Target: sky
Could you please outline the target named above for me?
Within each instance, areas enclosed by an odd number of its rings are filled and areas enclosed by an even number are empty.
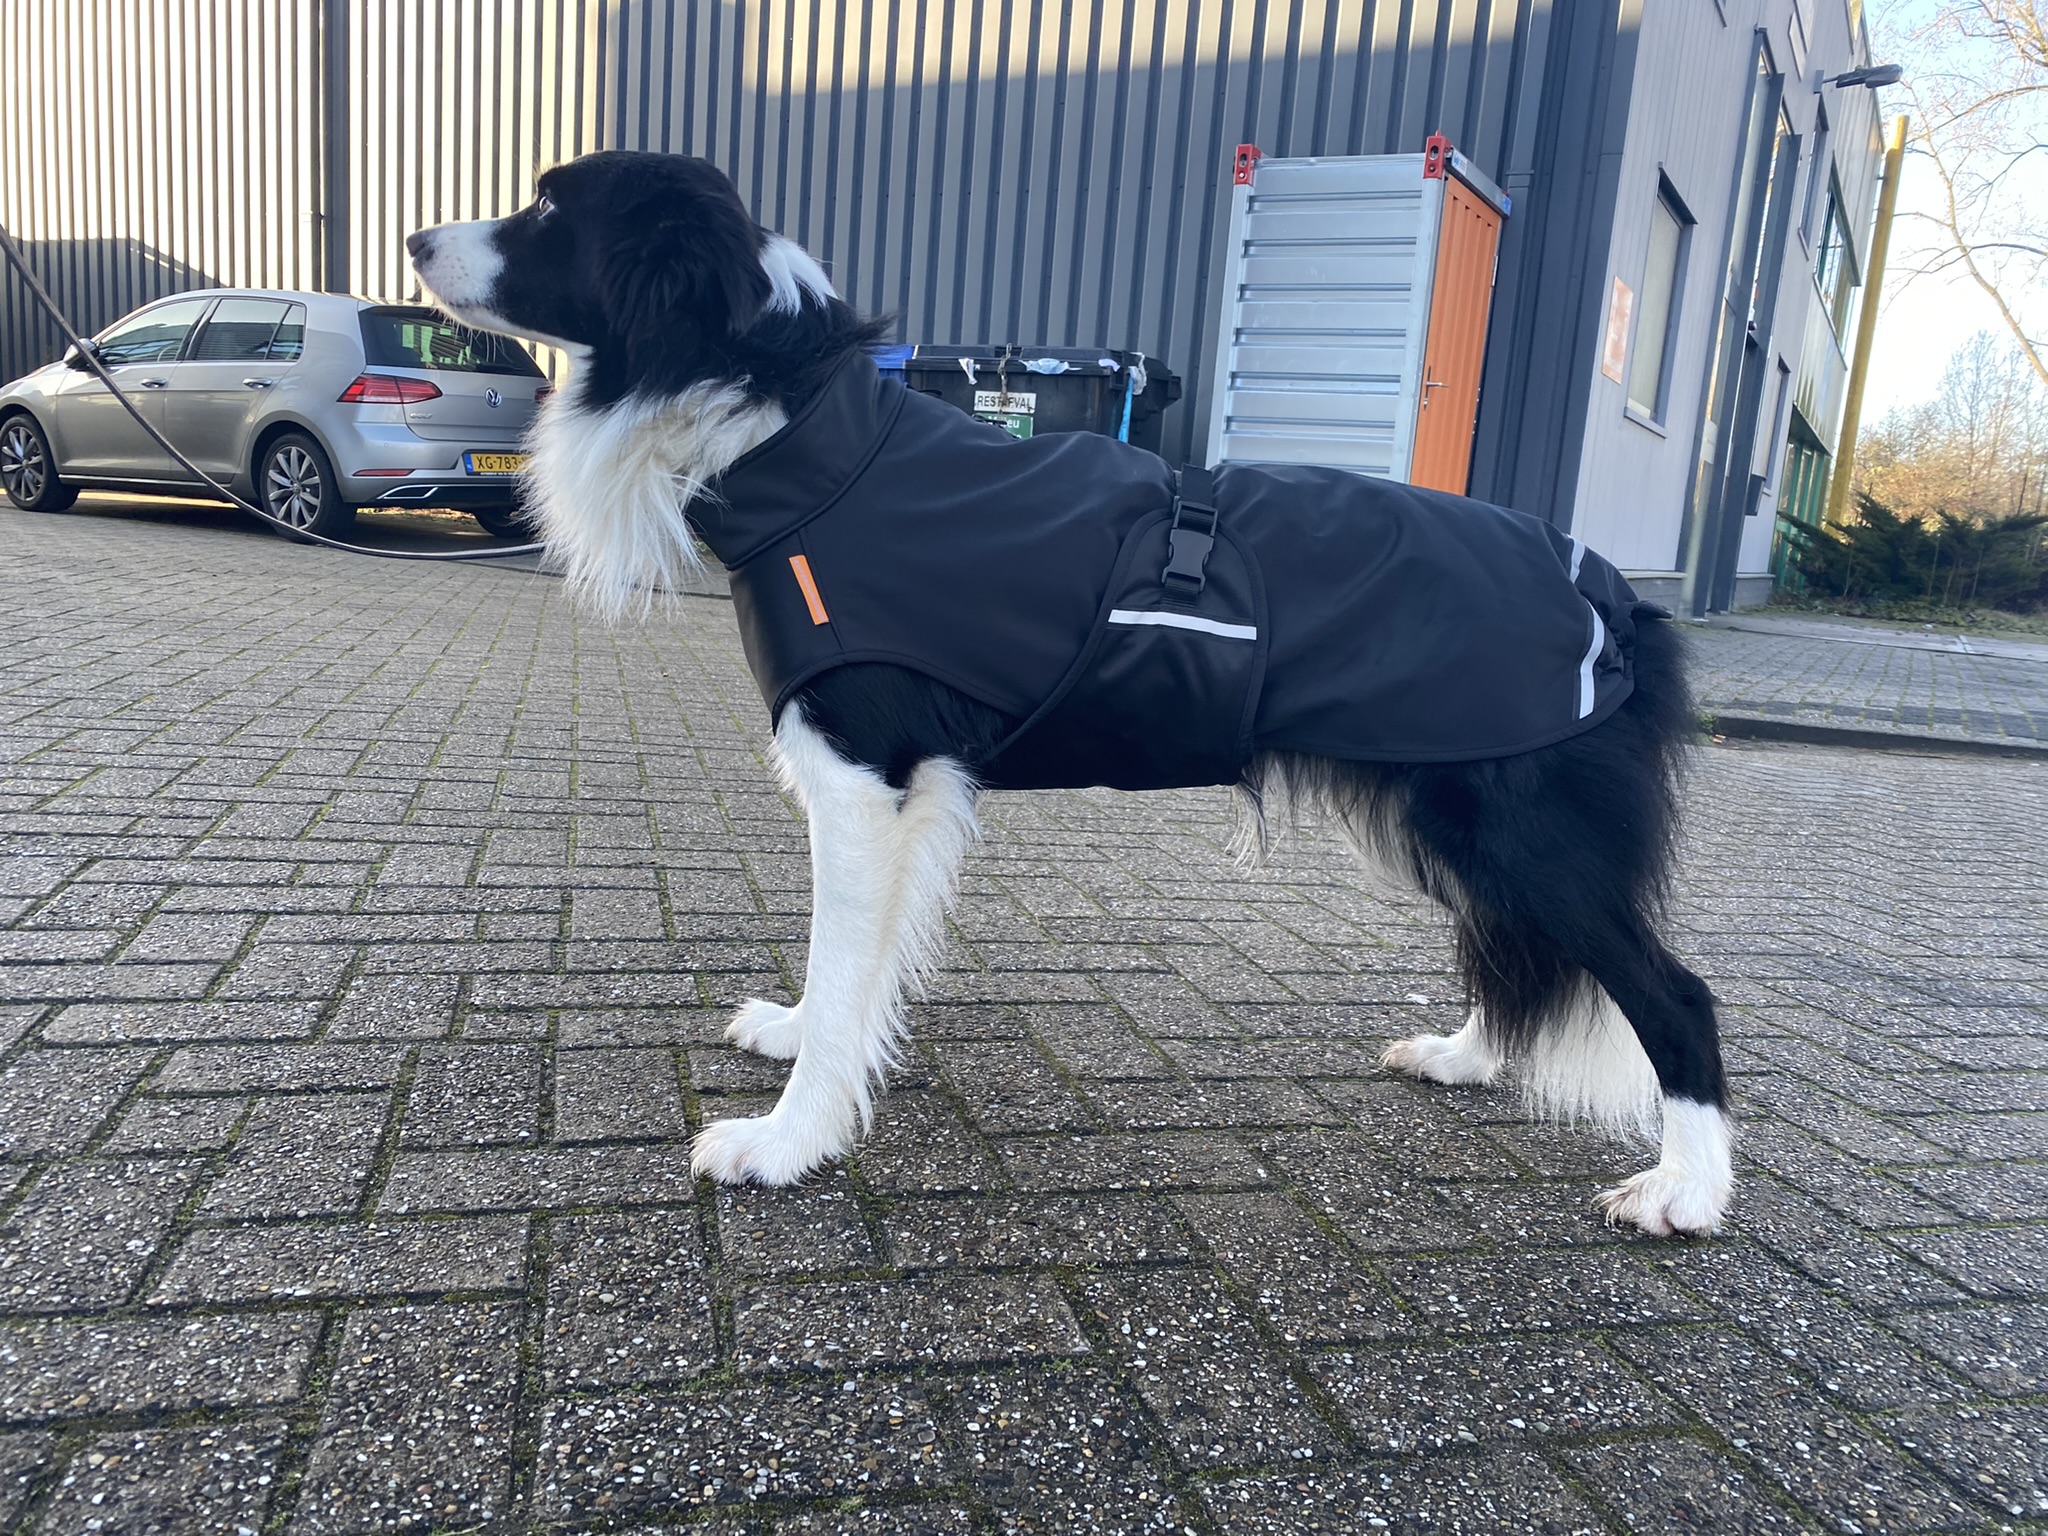
[[[2010,335],[1990,298],[1962,274],[1910,275],[1923,258],[1932,227],[1908,215],[1917,210],[1931,211],[1938,206],[1939,184],[1927,165],[1908,151],[1866,389],[1863,422],[1873,424],[1894,408],[1911,406],[1932,397],[1950,354],[1978,331],[1990,331],[2003,342]],[[1897,0],[1871,7],[1869,17],[1875,61],[1900,63],[1912,77],[1917,62],[1906,34],[1939,9],[1939,0]],[[1912,106],[1902,90],[1880,92],[1880,125],[1888,138],[1892,118]],[[2032,173],[2040,198],[2048,198],[2048,165]],[[2035,305],[2048,308],[2048,293],[2033,295]]]
[[[1893,409],[1921,403],[1933,394],[1944,364],[1953,352],[1979,330],[2005,337],[2004,323],[1987,294],[1961,274],[1912,275],[1915,242],[1925,237],[1903,217],[1912,206],[1932,206],[1926,184],[1935,181],[1923,165],[1908,157],[1901,185],[1899,210],[1867,379],[1863,420],[1872,424]]]

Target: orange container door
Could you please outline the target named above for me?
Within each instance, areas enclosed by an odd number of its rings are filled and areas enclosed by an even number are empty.
[[[1415,441],[1409,478],[1413,485],[1463,494],[1467,488],[1501,217],[1498,211],[1452,176],[1446,176]]]

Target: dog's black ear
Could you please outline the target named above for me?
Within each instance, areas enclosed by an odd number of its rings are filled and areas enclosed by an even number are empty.
[[[602,278],[602,300],[611,330],[627,338],[662,334],[712,345],[750,328],[770,297],[770,284],[760,262],[760,231],[736,200],[730,208],[699,198],[684,202],[651,196],[621,210],[616,226],[622,231],[607,251]]]
[[[752,229],[744,257],[733,261],[721,268],[721,283],[732,334],[738,335],[748,331],[759,317],[771,296],[772,286],[761,262],[762,236],[757,229]]]

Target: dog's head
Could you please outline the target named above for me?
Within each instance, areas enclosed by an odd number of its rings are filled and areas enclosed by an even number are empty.
[[[680,383],[725,373],[739,340],[769,312],[797,313],[806,302],[829,303],[833,293],[822,269],[798,247],[756,224],[726,176],[705,160],[671,155],[606,150],[544,172],[533,204],[503,219],[441,225],[410,235],[406,244],[425,290],[444,308],[469,324],[595,356],[624,392],[673,389]]]
[[[546,171],[533,204],[503,219],[443,225],[411,235],[406,242],[421,283],[441,306],[470,325],[563,348],[575,359],[575,377],[543,406],[529,439],[533,453],[525,477],[526,504],[556,564],[601,615],[646,611],[654,590],[680,590],[699,562],[689,521],[696,498],[736,458],[774,433],[845,353],[880,334],[836,297],[822,268],[796,245],[756,224],[727,178],[706,160],[607,150]]]

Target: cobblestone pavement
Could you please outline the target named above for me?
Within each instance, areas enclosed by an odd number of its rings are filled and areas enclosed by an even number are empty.
[[[0,514],[0,1532],[662,1532],[2048,1531],[2048,765],[1747,745],[1699,755],[1681,941],[1723,996],[1747,1175],[1727,1238],[1672,1245],[1604,1231],[1587,1198],[1641,1156],[1521,1120],[1505,1095],[1420,1090],[1374,1069],[1385,1040],[1456,1019],[1442,931],[1416,902],[1374,889],[1312,834],[1251,875],[1226,864],[1221,795],[994,797],[936,996],[916,1011],[917,1050],[858,1160],[797,1192],[711,1191],[686,1174],[692,1127],[763,1103],[779,1073],[720,1044],[721,1011],[750,992],[785,998],[802,966],[807,895],[801,826],[761,769],[762,721],[723,602],[686,600],[670,622],[610,634],[576,623],[553,583],[501,570],[385,565],[213,528]]]
[[[2031,642],[1985,642],[1996,654],[1961,652],[1939,637],[1845,622],[1739,615],[1693,631],[1700,705],[1706,712],[1828,728],[1911,734],[2025,746],[2048,745],[2048,645]]]

